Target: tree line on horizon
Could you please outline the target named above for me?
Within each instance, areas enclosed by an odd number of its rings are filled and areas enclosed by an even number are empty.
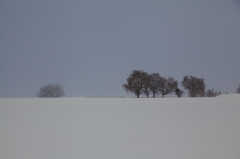
[[[151,93],[153,98],[160,94],[161,94],[163,98],[165,95],[170,94],[174,92],[178,97],[182,97],[185,92],[182,90],[178,88],[178,81],[176,80],[172,77],[167,78],[163,77],[158,73],[154,73],[150,74],[142,70],[133,70],[132,72],[127,79],[127,83],[122,85],[125,91],[134,93],[139,99],[140,95],[144,95],[149,98]],[[218,92],[213,89],[209,89],[205,91],[206,86],[203,78],[199,78],[192,76],[186,75],[181,82],[182,87],[187,90],[189,91],[187,92],[189,97],[214,97],[221,94],[220,90],[219,92]]]
[[[175,93],[178,97],[182,97],[185,93],[183,90],[179,89],[178,85],[178,81],[171,77],[167,78],[163,77],[158,73],[154,73],[150,74],[147,73],[142,70],[133,70],[132,72],[127,79],[127,83],[122,85],[125,91],[134,93],[139,99],[140,95],[144,95],[149,98],[151,94],[153,98],[156,98],[160,93],[163,97],[168,94]],[[189,97],[215,97],[221,94],[220,90],[219,92],[218,92],[213,89],[209,89],[205,91],[206,86],[203,78],[199,78],[192,76],[186,75],[181,82],[182,87],[188,91],[187,93]],[[65,95],[63,88],[60,84],[47,84],[49,85],[42,86],[39,92],[35,95],[38,97],[48,98],[55,97],[61,97]],[[239,87],[235,90],[237,91],[235,92],[240,94],[240,84]]]

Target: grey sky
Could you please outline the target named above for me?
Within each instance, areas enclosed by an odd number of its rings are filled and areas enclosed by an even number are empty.
[[[133,69],[141,69],[149,73],[157,72],[162,76],[175,78],[180,82],[184,75],[191,75],[205,79],[206,86],[224,92],[234,93],[240,82],[240,1],[228,0],[199,0],[195,1],[187,0],[135,1],[111,1],[41,0],[0,0],[0,97],[34,97],[41,86],[52,83],[58,83],[63,86],[66,96],[130,96],[122,89],[122,84],[126,83],[126,79]]]

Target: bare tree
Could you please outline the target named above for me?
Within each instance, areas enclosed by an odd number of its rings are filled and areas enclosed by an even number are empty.
[[[134,70],[127,79],[127,84],[124,84],[123,87],[127,92],[133,92],[137,97],[138,99],[140,95],[144,93],[144,90],[145,92],[147,87],[148,81],[147,83],[148,79],[148,73],[143,71],[144,70]]]
[[[193,76],[187,76],[189,75],[185,76],[184,75],[183,81],[181,83],[185,90],[186,88],[189,92],[188,91],[189,97],[203,97],[205,93],[205,86],[204,79],[202,78],[197,78]]]
[[[184,92],[184,91],[178,88],[175,90],[175,93],[179,98],[183,96]]]
[[[146,80],[145,78],[145,83],[143,89],[143,94],[145,94],[148,99],[150,94],[151,93],[150,86],[150,77],[151,79],[150,75],[147,75]]]
[[[167,80],[165,77],[161,77],[160,87],[159,90],[161,93],[163,97],[168,94],[173,93],[171,92],[176,92],[174,91],[178,88],[178,84],[177,80],[175,80],[171,77],[170,76]]]
[[[150,92],[149,88],[146,84],[143,89],[143,94],[145,94],[147,98],[149,98]]]
[[[61,97],[65,95],[63,91],[63,89],[61,85],[57,84],[47,84],[49,85],[45,85],[44,87],[41,87],[39,92],[37,93],[37,97]]]
[[[149,75],[149,82],[148,86],[150,91],[152,92],[153,96],[153,98],[157,97],[155,96],[159,94],[161,82],[162,81],[162,77],[157,73],[153,73]]]
[[[240,95],[240,84],[239,87],[236,89],[236,93],[239,93]]]

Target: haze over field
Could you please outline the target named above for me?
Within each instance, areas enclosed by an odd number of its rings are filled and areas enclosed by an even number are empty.
[[[26,159],[30,158],[39,159],[97,159],[157,159],[161,158],[166,159],[240,159],[240,94],[232,94],[230,95],[223,95],[213,98],[136,98],[30,98],[6,99],[0,98],[0,158],[5,159]]]
[[[207,88],[213,88],[217,91],[235,93],[240,83],[240,30],[240,0],[213,0],[209,1],[199,0],[180,0],[138,1],[134,0],[126,1],[94,1],[82,0],[78,1],[70,0],[0,0],[0,98],[11,97],[35,97],[41,86],[53,83],[58,83],[62,85],[67,97],[104,96],[130,96],[122,88],[129,74],[136,69],[141,69],[149,73],[158,73],[162,76],[172,77],[180,82],[185,75],[190,75],[205,79]]]

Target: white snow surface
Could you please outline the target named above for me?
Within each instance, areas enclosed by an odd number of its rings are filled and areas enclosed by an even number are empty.
[[[0,158],[3,159],[240,159],[240,94],[230,94],[212,98],[139,98],[141,99],[133,98],[0,98]]]

